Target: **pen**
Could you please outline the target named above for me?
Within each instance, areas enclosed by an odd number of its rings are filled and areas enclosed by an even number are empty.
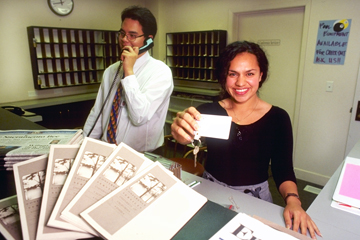
[[[233,200],[233,196],[230,196],[229,199],[231,203],[230,208],[231,206],[233,209],[234,205],[237,211],[239,208],[234,199]]]
[[[338,204],[341,206],[352,208],[359,210],[359,208],[346,204],[340,203]]]
[[[194,181],[187,185],[191,188],[193,188],[201,183],[201,181],[195,181],[197,180]]]

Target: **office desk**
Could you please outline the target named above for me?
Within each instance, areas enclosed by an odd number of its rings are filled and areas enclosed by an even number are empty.
[[[46,128],[28,120],[23,118],[0,107],[0,130],[9,130],[28,129],[35,130],[46,129]],[[13,173],[13,171],[0,171],[0,184],[1,188],[0,195],[0,199],[2,199],[16,194]]]
[[[0,130],[9,130],[28,129],[35,130],[42,129],[46,129],[46,128],[33,122],[23,118],[11,112],[0,107]]]
[[[317,225],[322,233],[324,239],[329,240],[337,240],[341,239],[354,240],[360,240],[360,216],[353,214],[331,207],[331,203],[333,194],[335,190],[337,182],[339,178],[341,170],[343,163],[338,168],[313,202],[308,209],[307,212],[310,215]],[[356,158],[360,158],[360,140],[354,147],[351,151],[348,156]]]
[[[274,204],[264,201],[234,190],[222,186],[207,180],[185,172],[182,172],[182,180],[187,184],[195,180],[203,182],[193,189],[208,198],[209,202],[188,223],[175,235],[174,239],[207,239],[214,234],[233,217],[239,212],[245,213],[251,216],[256,215],[280,225],[284,227],[283,212],[283,208]],[[46,129],[35,123],[31,122],[16,115],[0,108],[0,130],[23,129]],[[0,181],[2,188],[0,192],[0,199],[11,196],[16,194],[12,171],[2,171],[0,174]],[[228,197],[232,197],[239,209],[235,209],[237,212],[228,209],[229,206],[233,204]]]
[[[182,172],[182,180],[187,184],[195,180],[201,181],[201,184],[193,188],[198,192],[212,201],[226,208],[227,208],[232,204],[229,199],[231,196],[240,209],[233,209],[239,212],[245,213],[251,216],[256,215],[285,227],[285,223],[283,217],[283,212],[284,208],[282,207],[251,196],[241,192],[228,188],[227,188],[215,183],[197,176],[190,174],[186,172]]]

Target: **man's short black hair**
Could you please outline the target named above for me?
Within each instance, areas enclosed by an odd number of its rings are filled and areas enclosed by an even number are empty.
[[[157,25],[156,20],[153,14],[147,8],[136,6],[132,6],[123,10],[121,17],[122,22],[127,18],[128,18],[139,21],[142,27],[142,31],[144,32],[145,37],[147,37],[150,35],[152,35],[154,39],[157,32]]]

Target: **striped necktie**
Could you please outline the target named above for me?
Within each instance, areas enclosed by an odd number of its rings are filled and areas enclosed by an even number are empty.
[[[119,86],[117,89],[117,91],[113,100],[113,102],[110,114],[109,122],[107,130],[107,140],[109,143],[113,143],[116,144],[116,138],[117,126],[117,122],[119,111],[120,102],[121,94],[121,82]]]

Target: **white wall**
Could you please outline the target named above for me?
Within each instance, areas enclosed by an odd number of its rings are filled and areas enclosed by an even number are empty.
[[[93,29],[118,30],[121,26],[121,11],[126,7],[133,5],[141,5],[145,6],[145,0],[104,0],[100,1],[96,0],[75,0],[74,11],[68,16],[64,17],[60,17],[56,15],[49,9],[47,0],[0,0],[0,27],[1,31],[0,46],[0,103],[12,102],[33,99],[47,98],[82,93],[96,92],[99,85],[73,87],[54,90],[35,90],[33,86],[30,58],[26,26],[42,26]]]
[[[229,39],[232,40],[233,14],[237,12],[271,9],[299,6],[306,6],[302,48],[299,78],[301,82],[298,89],[297,117],[294,121],[295,151],[295,166],[297,177],[324,185],[344,158],[345,149],[350,116],[349,111],[352,105],[359,66],[360,47],[357,42],[360,37],[360,16],[357,12],[360,8],[360,1],[354,0],[248,0],[145,0],[141,1],[119,0],[76,0],[74,12],[69,17],[58,17],[51,12],[47,5],[47,1],[3,0],[0,3],[0,26],[1,31],[0,46],[0,103],[10,102],[31,99],[28,95],[29,91],[38,95],[36,98],[54,97],[57,93],[52,90],[34,90],[32,80],[31,68],[26,31],[26,27],[30,25],[117,30],[120,26],[120,13],[123,8],[134,4],[138,4],[149,7],[157,18],[159,31],[155,41],[154,56],[162,60],[165,59],[165,32],[172,32],[209,30],[216,29],[223,29],[228,31]],[[323,65],[313,64],[314,53],[319,21],[341,19],[345,18],[352,19],[349,42],[344,65]],[[65,88],[57,95],[65,95],[96,91],[95,88],[88,87]],[[326,80],[334,81],[334,89],[332,93],[325,92]]]
[[[360,46],[358,44],[360,33],[359,23],[360,19],[358,12],[360,8],[360,1],[354,0],[346,0],[342,1],[334,0],[258,0],[251,1],[243,0],[178,0],[169,1],[163,0],[161,8],[167,11],[162,13],[161,20],[167,21],[165,31],[170,32],[203,30],[220,29],[228,30],[229,41],[233,39],[232,34],[234,25],[233,16],[235,12],[253,11],[301,6],[306,6],[302,48],[299,78],[301,83],[298,87],[297,116],[293,123],[295,140],[294,162],[297,178],[304,179],[321,185],[325,184],[344,158],[345,149],[350,117],[351,115],[349,111],[352,105],[359,65]],[[352,19],[352,23],[347,51],[344,65],[321,65],[313,63],[319,21],[326,20],[336,20],[345,18]],[[334,88],[332,93],[324,91],[328,80],[334,81]],[[165,56],[165,49],[161,52],[159,56]]]
[[[353,0],[339,1],[334,0],[322,1],[316,0],[311,3],[310,25],[308,31],[308,35],[304,68],[302,92],[299,118],[298,133],[295,157],[295,165],[298,170],[298,176],[311,180],[322,179],[332,174],[344,158],[348,131],[351,114],[350,109],[352,106],[359,66],[359,58],[360,48],[358,41],[360,34],[360,15],[357,13],[360,8],[360,1]],[[345,61],[344,65],[325,65],[313,64],[315,48],[315,42],[317,37],[318,23],[322,20],[330,20],[343,19],[345,18],[352,19],[352,23]],[[334,81],[334,91],[331,93],[325,92],[326,81]]]

